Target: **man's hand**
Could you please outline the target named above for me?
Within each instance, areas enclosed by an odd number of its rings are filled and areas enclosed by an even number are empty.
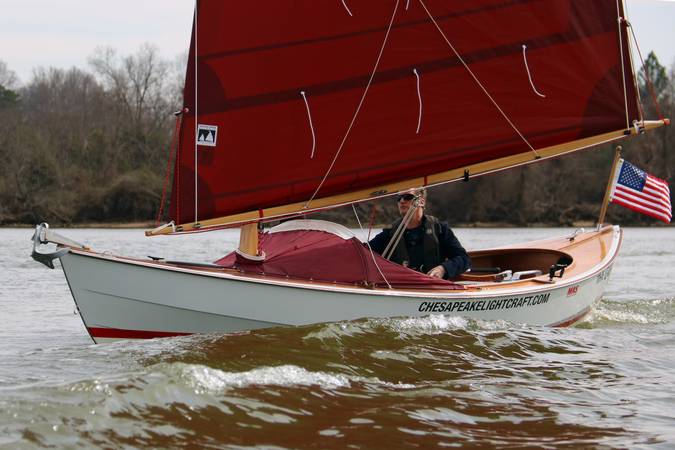
[[[439,278],[443,279],[445,275],[446,271],[442,265],[438,265],[429,271],[427,274],[428,275],[432,277]]]

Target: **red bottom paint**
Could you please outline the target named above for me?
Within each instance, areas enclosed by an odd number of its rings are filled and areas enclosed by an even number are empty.
[[[195,333],[154,331],[140,330],[130,330],[111,328],[92,327],[87,329],[92,338],[127,339],[146,339],[170,337],[191,335]],[[578,314],[571,317],[563,321],[550,325],[553,327],[567,327],[581,320],[589,313],[591,308],[590,307],[585,309]]]
[[[194,333],[169,332],[140,330],[130,330],[110,328],[91,327],[87,329],[92,338],[132,339],[147,339],[190,335]]]
[[[588,307],[583,310],[578,314],[567,319],[563,321],[550,325],[552,327],[565,327],[570,326],[577,322],[581,320],[589,313],[590,313],[591,309],[592,308]]]

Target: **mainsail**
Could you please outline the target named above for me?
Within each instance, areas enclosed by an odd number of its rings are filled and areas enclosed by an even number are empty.
[[[354,0],[234,2],[199,0],[196,8],[169,215],[181,231],[233,225],[373,198],[411,187],[436,184],[530,162],[630,135],[636,121],[641,123],[622,2],[615,0]]]

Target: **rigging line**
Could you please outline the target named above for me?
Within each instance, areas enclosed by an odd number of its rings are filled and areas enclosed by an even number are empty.
[[[429,10],[423,0],[418,0],[431,20],[444,39],[461,63],[484,93],[498,110],[508,123],[535,155],[538,159],[540,156],[534,148],[525,137],[513,123],[483,85],[464,60],[459,53],[451,43]]]
[[[632,79],[633,83],[633,87],[635,90],[635,95],[637,103],[639,122],[644,124],[645,113],[639,88],[637,82],[637,73],[635,69],[633,49],[630,39],[630,35],[627,35],[627,45],[629,62],[630,72],[634,75]],[[622,1],[622,3],[626,20],[627,29],[630,29],[633,36],[638,53],[641,53],[631,24],[627,19],[630,15],[628,10],[628,6],[626,2]]]
[[[368,226],[368,233],[367,240],[370,241],[371,232],[372,230],[376,212],[375,205],[376,204],[372,204],[371,207],[371,211],[370,218]]]
[[[175,118],[176,120],[170,148],[169,155],[166,168],[165,177],[159,209],[155,222],[156,227],[160,225],[160,222],[163,215],[168,189],[169,178],[171,170],[171,166],[178,147],[176,147],[181,125],[182,118],[182,114]]]
[[[634,75],[633,80],[633,86],[635,90],[635,95],[637,102],[639,121],[643,125],[646,116],[645,112],[642,98],[638,84],[637,77],[637,73],[634,67],[633,58],[634,60],[632,46],[630,43],[630,36],[628,36],[629,43],[628,44],[630,59],[630,63],[631,71]],[[644,62],[632,28],[630,22],[627,22],[627,26],[631,29],[631,32],[635,41],[635,46],[637,49],[643,68],[644,66]],[[659,109],[657,104],[657,113],[659,113]],[[650,90],[653,92],[651,88],[651,84],[649,84]],[[636,131],[640,132],[639,127]],[[651,98],[654,100],[654,97]],[[634,123],[635,126],[635,120]]]
[[[417,87],[417,91],[419,107],[418,121],[417,125],[416,134],[419,134],[421,124],[423,107],[420,86],[420,77],[418,72],[416,68],[414,68],[413,71],[416,77]]]
[[[402,236],[403,236],[405,229],[412,219],[415,212],[419,206],[419,197],[417,197],[414,202],[408,210],[402,220],[398,227],[395,231],[384,251],[381,255],[386,259],[390,259]]]
[[[389,37],[399,4],[400,0],[396,0],[396,1],[388,27],[380,50],[372,72],[353,117],[343,138],[336,152],[330,165],[318,186],[310,198],[303,207],[307,209],[318,193],[328,177],[332,170],[344,146],[356,120],[360,111],[376,73]]]
[[[195,28],[194,33],[195,47],[194,51],[195,77],[195,124],[194,147],[194,155],[195,177],[194,185],[195,199],[195,217],[194,222],[198,222],[198,130],[199,126],[198,113],[198,4],[199,0],[195,0]]]
[[[347,11],[352,18],[353,16],[353,15],[346,3],[345,0],[342,0],[342,3],[344,7]]]
[[[401,223],[395,231],[394,235],[391,238],[382,255],[385,259],[390,260],[404,233],[407,226],[410,222],[412,218],[414,212],[418,207],[415,205],[411,207],[402,220]]]
[[[526,53],[527,47],[524,43],[522,46],[524,62],[528,77],[530,83],[532,88],[536,95],[540,96],[538,97],[546,98],[546,95],[540,93],[536,88],[534,84],[532,79],[530,70],[528,65]]]
[[[181,192],[181,169],[182,143],[183,131],[182,129],[178,138],[179,142],[176,149],[175,181],[175,193],[176,191],[175,200],[175,221],[181,223],[181,204],[179,192]],[[184,106],[184,114],[188,112],[188,108]]]
[[[370,252],[373,261],[379,273],[387,285],[390,290],[392,287],[385,276],[376,260],[374,253],[368,239],[366,240],[366,244]],[[360,229],[363,231],[363,227],[362,225],[354,204],[352,202],[352,208],[358,223]]]
[[[640,89],[638,85],[637,74],[633,61],[635,58],[633,54],[633,47],[630,40],[630,35],[628,35],[626,47],[628,47],[628,58],[631,74],[633,74],[633,87],[635,90],[635,98],[637,101],[638,115],[639,119],[638,122],[644,124],[645,116],[644,106],[642,103],[642,97],[640,94]],[[635,37],[635,33],[631,24],[628,20],[630,14],[628,11],[628,3],[622,1],[623,9],[623,13],[626,18],[626,25],[630,30],[638,52],[640,56],[640,60],[644,63],[642,60],[642,55],[640,52],[640,48]],[[636,131],[640,132],[639,127]],[[635,121],[633,121],[633,125],[635,126]]]
[[[309,125],[311,130],[312,138],[312,148],[311,152],[310,159],[313,159],[315,153],[316,143],[316,138],[313,123],[309,106],[305,91],[301,91],[300,93],[303,98],[308,116]]]
[[[410,3],[410,0],[406,0],[406,3],[405,10],[408,11]]]
[[[633,84],[635,91],[635,95],[637,102],[639,121],[640,123],[644,123],[645,113],[644,109],[641,95],[640,90],[637,83],[637,73],[634,68],[633,59],[633,50],[632,46],[630,42],[630,36],[628,36],[629,41],[628,44],[630,59],[631,72],[634,74],[633,80]],[[632,29],[630,22],[627,23],[628,28]],[[640,53],[639,49],[636,41],[635,43],[635,47],[638,48],[638,53]],[[634,40],[635,40],[635,36],[632,32]],[[642,59],[640,54],[640,59]],[[639,128],[637,131],[639,132]],[[635,120],[634,123],[635,126]]]
[[[621,68],[623,84],[623,88],[625,107],[626,125],[626,129],[631,129],[628,108],[627,95],[626,79],[624,58],[623,43],[623,38],[622,34],[621,25],[624,19],[620,14],[620,9],[619,0],[616,1],[617,9],[617,22],[619,37],[619,48],[621,64]]]
[[[639,46],[635,35],[633,26],[629,23],[627,23],[633,37],[633,41],[635,42],[635,46],[639,55],[646,81],[658,116],[660,120],[663,120],[663,116],[661,112],[660,108],[655,91],[654,86],[646,66]],[[639,89],[637,89],[638,93],[639,96]]]

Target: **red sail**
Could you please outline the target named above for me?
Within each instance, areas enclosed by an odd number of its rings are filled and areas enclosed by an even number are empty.
[[[364,189],[516,154],[627,128],[639,117],[625,29],[617,20],[624,15],[616,0],[323,0],[271,0],[263,2],[228,2],[220,0],[198,0],[196,40],[193,35],[185,88],[185,108],[171,202],[171,217],[179,224],[251,211]],[[200,124],[200,145],[195,146],[195,123]],[[195,71],[198,96],[195,104]]]

